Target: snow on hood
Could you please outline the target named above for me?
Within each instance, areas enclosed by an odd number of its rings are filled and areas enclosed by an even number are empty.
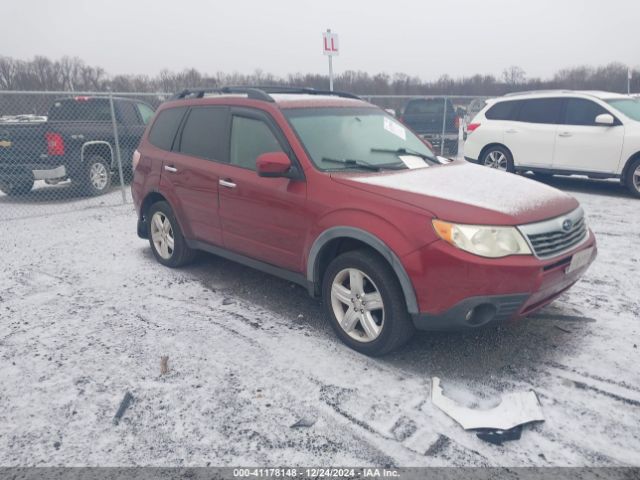
[[[490,221],[500,224],[521,224],[534,222],[564,214],[578,207],[578,202],[571,196],[545,184],[519,176],[462,161],[456,161],[450,164],[419,169],[415,169],[351,176],[334,176],[335,180],[355,187],[389,196],[425,209],[444,219],[466,223],[486,223],[488,219],[477,217],[483,214],[493,214]]]

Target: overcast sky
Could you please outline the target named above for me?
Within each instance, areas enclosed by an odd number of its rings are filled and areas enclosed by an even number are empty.
[[[0,31],[0,54],[25,59],[38,54],[56,58],[66,55],[80,57],[91,65],[103,66],[110,74],[127,73],[155,74],[162,69],[179,70],[190,66],[209,73],[220,71],[250,73],[257,69],[280,75],[297,72],[327,72],[327,59],[322,54],[321,32],[330,27],[339,34],[340,54],[333,63],[337,73],[349,69],[388,73],[401,72],[433,80],[446,73],[455,77],[477,73],[497,74],[510,65],[520,65],[529,76],[548,77],[560,68],[582,64],[598,65],[618,61],[634,66],[640,65],[640,0],[536,0],[523,2],[512,0],[407,1],[291,0],[109,0],[3,0],[2,5],[2,27]]]

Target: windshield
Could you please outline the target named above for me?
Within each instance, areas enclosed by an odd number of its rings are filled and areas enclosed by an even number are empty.
[[[640,121],[640,99],[624,98],[626,99],[615,99],[605,100],[609,105],[618,110],[633,120]]]
[[[380,110],[371,108],[286,109],[285,114],[304,145],[313,163],[321,170],[365,169],[406,168],[412,162],[403,161],[401,157],[411,156],[413,160],[417,160],[424,166],[428,166],[427,162],[438,163],[433,154],[421,140],[391,116]]]

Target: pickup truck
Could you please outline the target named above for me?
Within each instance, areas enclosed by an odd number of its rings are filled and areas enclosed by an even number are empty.
[[[33,187],[35,180],[44,180],[51,185],[70,178],[84,195],[99,195],[109,190],[113,173],[117,168],[117,160],[109,97],[87,96],[77,96],[54,100],[46,117],[37,117],[25,120],[18,117],[0,117],[0,190],[7,195],[20,195],[28,193]],[[131,172],[131,157],[154,111],[151,106],[139,100],[113,97],[122,162],[125,173]]]
[[[399,119],[421,137],[429,141],[433,146],[436,152],[440,152],[442,142],[444,142],[444,149],[449,155],[454,156],[458,154],[458,149],[460,118],[456,113],[451,100],[446,99],[446,114],[443,137],[443,119],[445,111],[445,101],[441,98],[418,98],[409,100],[403,112]]]

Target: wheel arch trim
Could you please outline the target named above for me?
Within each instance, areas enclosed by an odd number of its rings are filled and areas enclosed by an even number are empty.
[[[419,313],[417,300],[413,285],[405,269],[397,255],[392,251],[390,247],[377,237],[366,231],[358,228],[345,226],[336,226],[323,231],[315,240],[309,252],[307,263],[307,280],[310,285],[319,285],[321,281],[319,278],[319,262],[320,254],[325,246],[332,240],[339,238],[351,238],[362,242],[366,244],[382,255],[390,265],[396,275],[402,289],[408,311],[412,314]]]
[[[113,168],[115,159],[114,154],[113,148],[110,143],[106,141],[97,140],[95,141],[89,141],[84,143],[81,148],[81,153],[80,155],[81,159],[81,163],[84,164],[85,160],[85,152],[87,148],[93,146],[102,145],[102,146],[106,145],[110,152],[110,167]]]

